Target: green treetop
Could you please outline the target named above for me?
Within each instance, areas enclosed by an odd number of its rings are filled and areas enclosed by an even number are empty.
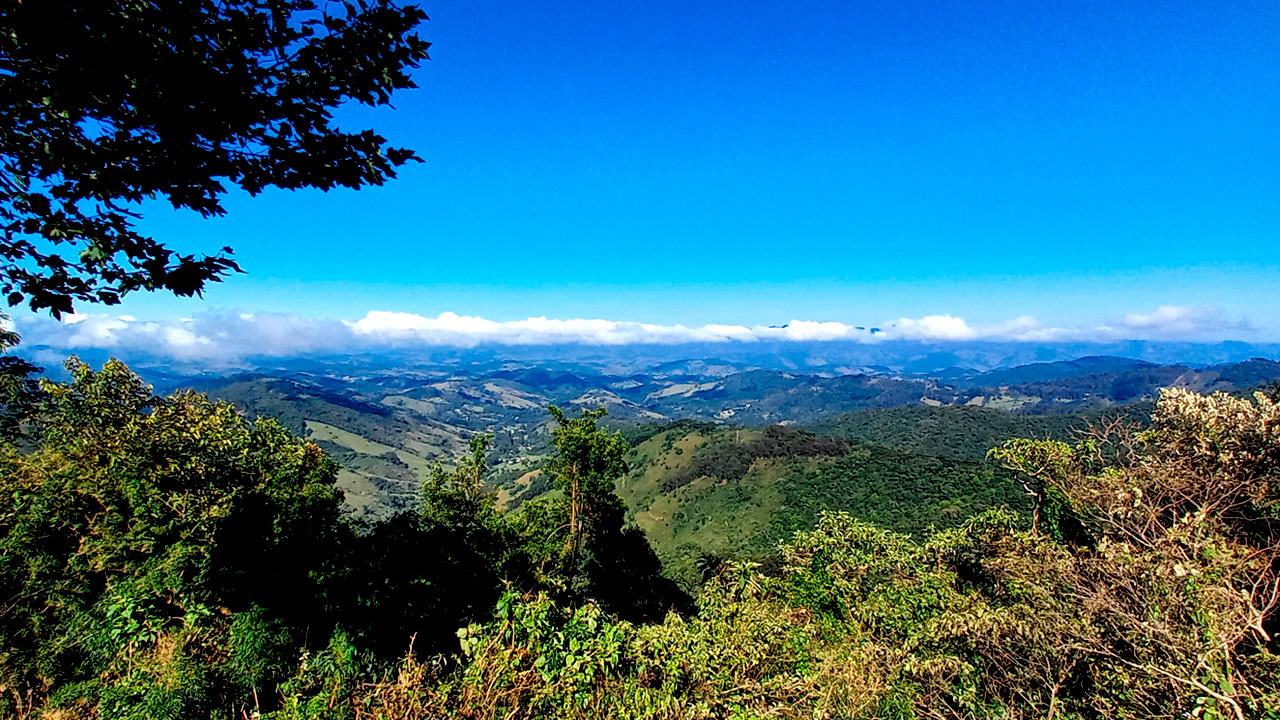
[[[621,502],[614,493],[614,482],[628,471],[624,458],[629,447],[620,433],[611,434],[597,428],[597,420],[605,415],[606,410],[583,411],[580,417],[570,418],[557,406],[549,406],[549,411],[558,424],[552,431],[552,441],[557,453],[547,464],[547,471],[555,477],[556,487],[564,492],[568,502],[568,536],[565,556],[569,567],[575,567],[585,538],[608,510],[616,509]]]

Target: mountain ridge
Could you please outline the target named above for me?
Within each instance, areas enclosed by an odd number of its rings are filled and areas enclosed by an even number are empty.
[[[684,420],[720,425],[751,427],[778,425],[833,427],[842,414],[898,408],[967,407],[957,417],[975,416],[974,407],[988,411],[984,424],[1004,428],[1003,416],[1071,415],[1150,403],[1161,386],[1176,385],[1200,391],[1242,391],[1280,378],[1280,363],[1260,359],[1196,369],[1181,365],[1162,366],[1133,360],[1099,357],[969,374],[966,381],[885,374],[820,375],[758,368],[722,375],[727,366],[720,360],[682,363],[679,374],[604,374],[585,368],[519,366],[507,361],[495,368],[395,367],[308,363],[304,371],[278,374],[257,370],[221,378],[199,377],[187,385],[234,404],[250,415],[275,417],[292,430],[312,438],[344,466],[343,488],[360,512],[388,512],[411,503],[419,481],[431,464],[453,462],[474,433],[493,432],[498,476],[513,481],[536,468],[549,443],[547,405],[556,404],[567,409],[607,407],[607,423],[616,428]],[[992,386],[991,381],[1037,377],[1035,381]],[[514,498],[524,491],[498,484]],[[708,375],[686,375],[701,368]],[[1095,369],[1121,371],[1083,374]]]

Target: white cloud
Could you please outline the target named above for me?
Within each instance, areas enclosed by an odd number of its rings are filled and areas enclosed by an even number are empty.
[[[968,325],[964,319],[947,314],[926,316],[918,319],[901,318],[890,326],[889,332],[900,339],[940,340],[970,340],[979,337],[979,333]]]
[[[146,354],[186,361],[214,361],[229,362],[252,355],[282,356],[321,352],[338,352],[352,348],[352,334],[347,326],[337,320],[316,320],[290,314],[259,313],[255,315],[239,315],[228,313],[215,313],[197,317],[163,321],[141,321],[128,316],[92,315],[75,315],[60,323],[48,318],[28,316],[17,318],[17,327],[26,346],[44,345],[68,352],[90,349]]]
[[[1128,313],[1105,325],[1052,327],[1026,315],[993,325],[972,325],[960,316],[940,314],[894,320],[878,331],[834,321],[794,320],[782,326],[709,324],[696,327],[584,318],[558,319],[541,316],[505,321],[445,312],[433,317],[404,312],[372,311],[356,322],[309,318],[297,314],[220,312],[176,320],[148,321],[125,315],[74,315],[61,322],[34,316],[21,316],[14,321],[27,346],[46,346],[66,353],[91,348],[126,354],[145,354],[187,362],[232,363],[250,356],[282,357],[307,354],[352,352],[390,347],[473,347],[479,345],[540,345],[577,344],[596,345],[845,341],[863,343],[904,340],[944,343],[983,340],[1030,342],[1078,342],[1147,339],[1199,341],[1237,339],[1253,330],[1246,321],[1229,319],[1216,308],[1163,306],[1150,313]]]
[[[794,320],[782,327],[768,327],[756,326],[752,331],[755,339],[768,339],[792,341],[823,341],[840,340],[869,341],[873,339],[870,331],[836,322],[821,322]]]
[[[1209,306],[1162,306],[1150,313],[1126,313],[1118,323],[1122,332],[1139,333],[1143,336],[1164,339],[1180,339],[1205,335],[1238,334],[1253,330],[1247,320],[1228,318],[1220,309]]]
[[[697,327],[592,319],[552,319],[540,316],[520,320],[499,322],[477,317],[461,316],[448,311],[434,318],[401,312],[372,311],[351,326],[356,334],[365,338],[436,345],[471,346],[484,343],[531,345],[573,343],[615,345],[643,343],[668,344],[738,341],[868,339],[870,332],[837,322],[793,321],[784,326],[753,326],[711,324]]]

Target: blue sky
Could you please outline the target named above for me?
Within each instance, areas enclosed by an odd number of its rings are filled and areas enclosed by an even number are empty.
[[[210,251],[229,243],[248,274],[210,288],[203,301],[136,295],[119,308],[79,308],[159,320],[230,308],[355,320],[375,309],[436,316],[447,311],[505,321],[537,316],[679,323],[779,324],[797,319],[876,324],[903,317],[951,314],[978,325],[1028,315],[1050,325],[1087,326],[1166,306],[1211,309],[1263,340],[1280,340],[1280,5],[1269,2],[677,2],[509,2],[470,0],[427,4],[432,57],[415,76],[421,88],[396,97],[394,110],[346,109],[341,116],[347,128],[371,126],[425,158],[386,186],[353,192],[268,192],[256,198],[229,196],[227,217],[209,221],[151,206],[145,228],[184,249]]]

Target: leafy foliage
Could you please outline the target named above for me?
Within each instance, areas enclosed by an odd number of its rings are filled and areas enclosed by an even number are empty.
[[[0,313],[0,443],[17,442],[23,435],[23,425],[30,420],[39,399],[39,387],[35,378],[38,368],[25,360],[8,354],[21,340],[17,333],[4,327],[9,318]]]
[[[558,426],[551,432],[555,455],[547,462],[547,473],[554,478],[559,495],[525,504],[519,516],[526,545],[533,551],[540,569],[552,568],[548,584],[562,590],[568,599],[593,598],[607,610],[634,620],[653,619],[687,603],[687,597],[661,573],[661,564],[640,529],[626,525],[626,506],[614,490],[617,480],[627,469],[624,458],[628,446],[620,433],[609,433],[596,425],[605,410],[586,411],[573,419],[554,406],[549,409]]]
[[[73,359],[67,363],[74,380],[65,386],[46,382],[42,446],[29,457],[6,452],[0,472],[0,494],[9,499],[0,514],[0,586],[9,603],[0,626],[4,686],[47,688],[54,706],[96,706],[108,717],[189,717],[237,705],[255,687],[268,687],[290,669],[300,635],[307,626],[323,626],[341,497],[331,487],[335,466],[314,446],[300,443],[272,421],[245,422],[230,405],[215,405],[190,392],[159,399],[120,363],[110,362],[98,373]]]
[[[72,311],[75,300],[113,304],[129,291],[164,289],[183,296],[201,292],[206,282],[238,270],[228,247],[213,256],[180,255],[135,228],[139,202],[158,197],[207,217],[224,213],[220,199],[230,183],[254,195],[266,188],[347,187],[381,184],[414,155],[408,150],[387,147],[386,140],[371,130],[349,133],[334,126],[331,111],[349,100],[372,106],[388,104],[393,91],[414,86],[407,72],[427,57],[428,45],[413,30],[426,16],[419,7],[388,0],[318,3],[311,0],[144,2],[133,0],[50,0],[7,4],[0,14],[0,194],[0,278],[10,306],[27,300],[33,309],[48,308],[56,315]]]
[[[605,414],[604,407],[594,411],[584,410],[580,418],[569,418],[556,405],[548,408],[557,425],[551,432],[557,453],[547,464],[547,471],[555,480],[557,489],[564,493],[568,504],[567,539],[564,557],[568,574],[572,579],[578,572],[579,554],[588,535],[599,529],[605,517],[620,508],[620,501],[613,491],[614,483],[627,469],[624,458],[628,445],[619,433],[611,435],[597,429],[595,422]]]

